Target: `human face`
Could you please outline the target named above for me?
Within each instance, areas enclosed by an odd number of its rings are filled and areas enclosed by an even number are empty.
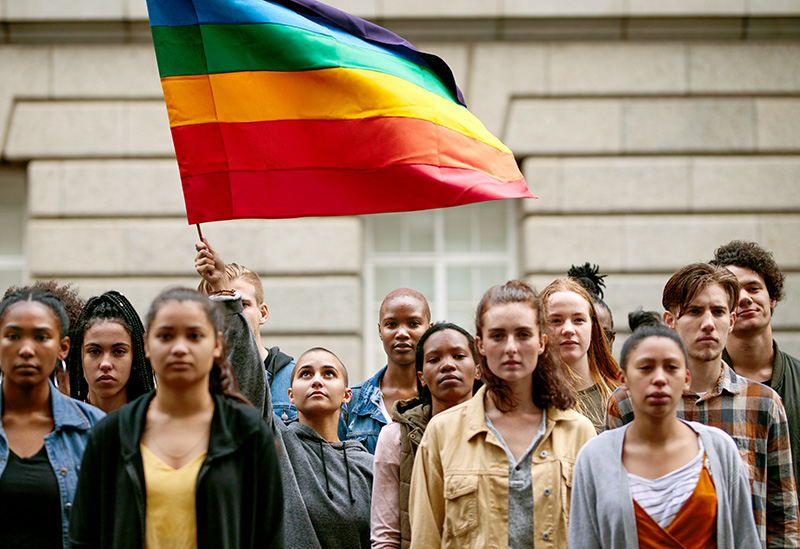
[[[311,351],[301,356],[298,360],[295,374],[288,392],[291,402],[294,403],[299,413],[305,416],[316,416],[338,414],[342,403],[349,402],[352,392],[347,386],[340,362],[330,353],[323,351]]]
[[[255,289],[253,285],[242,278],[237,278],[230,281],[231,288],[237,291],[241,294],[242,298],[243,313],[252,331],[259,346],[261,347],[260,326],[266,323],[269,316],[269,312],[267,306],[263,303],[257,302]]]
[[[417,299],[410,296],[398,296],[385,304],[380,313],[379,334],[389,363],[394,365],[405,366],[414,364],[416,345],[419,339],[430,325],[430,320],[427,316],[423,304]]]
[[[620,384],[628,388],[636,417],[647,415],[654,417],[662,417],[670,414],[674,415],[684,389],[689,386],[690,376],[682,350],[676,342],[664,337],[653,336],[642,340],[628,356],[626,370],[619,373]]]
[[[712,283],[697,294],[680,315],[676,317],[677,311],[663,313],[666,324],[677,332],[687,349],[690,360],[695,360],[701,362],[710,362],[720,358],[727,342],[727,338],[733,327],[736,315],[730,311],[728,304],[728,296],[721,285]]]
[[[222,343],[222,333],[216,333],[201,304],[191,301],[167,301],[160,306],[151,320],[149,329],[145,339],[145,350],[160,384],[166,384],[174,386],[185,386],[204,382],[207,386],[214,359],[221,357]]]
[[[577,293],[568,291],[554,292],[548,299],[547,308],[547,319],[552,328],[554,341],[558,348],[561,359],[570,367],[574,367],[582,362],[588,363],[587,353],[591,342],[592,328],[589,303]]]
[[[60,337],[60,324],[53,311],[44,304],[34,301],[21,301],[7,307],[0,323],[0,365],[6,382],[28,390],[47,382],[57,363],[65,358],[69,349],[69,337]]]
[[[479,378],[479,371],[469,347],[469,342],[463,334],[455,330],[445,329],[431,334],[425,342],[423,353],[423,370],[417,374],[423,386],[429,389],[433,401],[438,403],[444,409],[457,405],[471,398],[474,381]]]
[[[83,375],[89,387],[90,399],[92,394],[100,399],[107,399],[115,396],[125,389],[130,376],[133,360],[131,337],[127,329],[118,322],[107,320],[93,324],[84,334],[82,354]]]
[[[538,363],[538,358],[544,352],[547,336],[539,333],[538,314],[530,305],[522,303],[504,303],[493,305],[484,310],[482,317],[483,325],[482,332],[476,338],[476,345],[480,354],[486,358],[487,365],[492,374],[511,384],[530,379]]]
[[[763,330],[769,326],[771,321],[772,311],[777,302],[770,298],[763,276],[749,268],[729,265],[725,267],[732,272],[737,278],[741,287],[736,310],[736,320],[733,331],[736,335],[757,332]]]
[[[610,311],[603,306],[595,305],[598,321],[606,338],[609,349],[615,340],[615,332],[614,330]]]

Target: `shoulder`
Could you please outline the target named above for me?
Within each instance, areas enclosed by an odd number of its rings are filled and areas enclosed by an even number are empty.
[[[385,366],[379,370],[379,371],[369,378],[359,384],[353,385],[350,387],[354,392],[357,390],[361,390],[368,387],[378,386],[381,378],[385,372],[388,366]]]
[[[243,404],[222,396],[215,395],[215,404],[218,412],[212,421],[215,421],[223,425],[226,430],[230,432],[235,439],[241,439],[250,435],[259,435],[272,440],[272,432],[267,422],[263,420],[262,416],[259,410],[251,406]]]
[[[80,412],[89,422],[93,426],[98,423],[104,418],[106,417],[106,413],[96,407],[78,400],[74,399],[68,397],[71,405],[75,406]]]
[[[619,456],[621,456],[622,445],[628,425],[617,429],[606,431],[585,442],[579,451],[577,457],[577,463],[582,463],[584,467],[596,464],[616,464],[620,463]]]
[[[595,437],[596,431],[591,421],[586,417],[573,409],[563,410],[559,410],[551,407],[547,409],[548,421],[555,421],[554,432],[559,431],[563,433],[566,432],[573,434],[582,440],[587,440]]]
[[[685,423],[695,431],[702,439],[705,446],[724,451],[734,451],[738,457],[738,452],[736,444],[732,437],[728,433],[717,427],[696,422],[686,421]]]

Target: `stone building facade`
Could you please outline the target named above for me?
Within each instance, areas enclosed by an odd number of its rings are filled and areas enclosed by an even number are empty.
[[[362,379],[382,366],[374,317],[381,294],[393,284],[413,284],[430,294],[435,316],[470,323],[469,313],[485,287],[511,277],[526,277],[539,287],[564,274],[571,263],[596,262],[609,276],[606,296],[621,332],[627,312],[639,306],[660,310],[660,291],[672,271],[686,263],[710,258],[716,246],[735,238],[754,239],[773,251],[787,274],[788,297],[775,311],[776,340],[793,354],[800,354],[800,161],[800,4],[792,0],[402,0],[333,0],[329,3],[388,27],[449,62],[473,112],[514,151],[537,200],[490,204],[455,211],[386,216],[235,221],[205,225],[204,233],[226,258],[246,264],[262,275],[272,316],[263,333],[264,341],[296,355],[310,345],[329,345],[348,363],[353,381]],[[166,285],[197,283],[193,270],[195,228],[187,224],[143,0],[0,0],[0,281],[3,287],[31,279],[54,278],[77,283],[86,298],[113,287],[129,295],[142,314],[150,299]]]

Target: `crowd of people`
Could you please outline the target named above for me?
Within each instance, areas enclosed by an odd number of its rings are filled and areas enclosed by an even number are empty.
[[[260,278],[244,266],[226,262],[205,239],[196,244],[195,268],[201,278],[198,289],[169,288],[157,296],[142,320],[124,295],[112,290],[83,302],[73,287],[50,281],[8,290],[0,305],[0,545],[6,547],[289,548],[572,547],[779,548],[798,546],[798,460],[800,445],[800,361],[780,350],[772,335],[772,312],[783,296],[784,276],[770,252],[753,242],[733,241],[717,249],[711,262],[690,264],[673,273],[662,291],[663,314],[639,310],[629,313],[630,332],[616,362],[611,351],[616,337],[611,311],[604,301],[604,277],[590,264],[575,267],[539,292],[519,279],[489,288],[476,307],[474,328],[433,320],[426,296],[408,287],[391,291],[380,305],[378,331],[387,357],[384,367],[366,381],[351,385],[346,366],[332,350],[314,346],[296,359],[262,343],[260,328],[270,318]]]

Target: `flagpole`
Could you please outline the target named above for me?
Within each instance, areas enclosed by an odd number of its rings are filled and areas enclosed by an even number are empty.
[[[201,241],[204,241],[204,237],[202,232],[200,224],[196,224],[198,235]]]

